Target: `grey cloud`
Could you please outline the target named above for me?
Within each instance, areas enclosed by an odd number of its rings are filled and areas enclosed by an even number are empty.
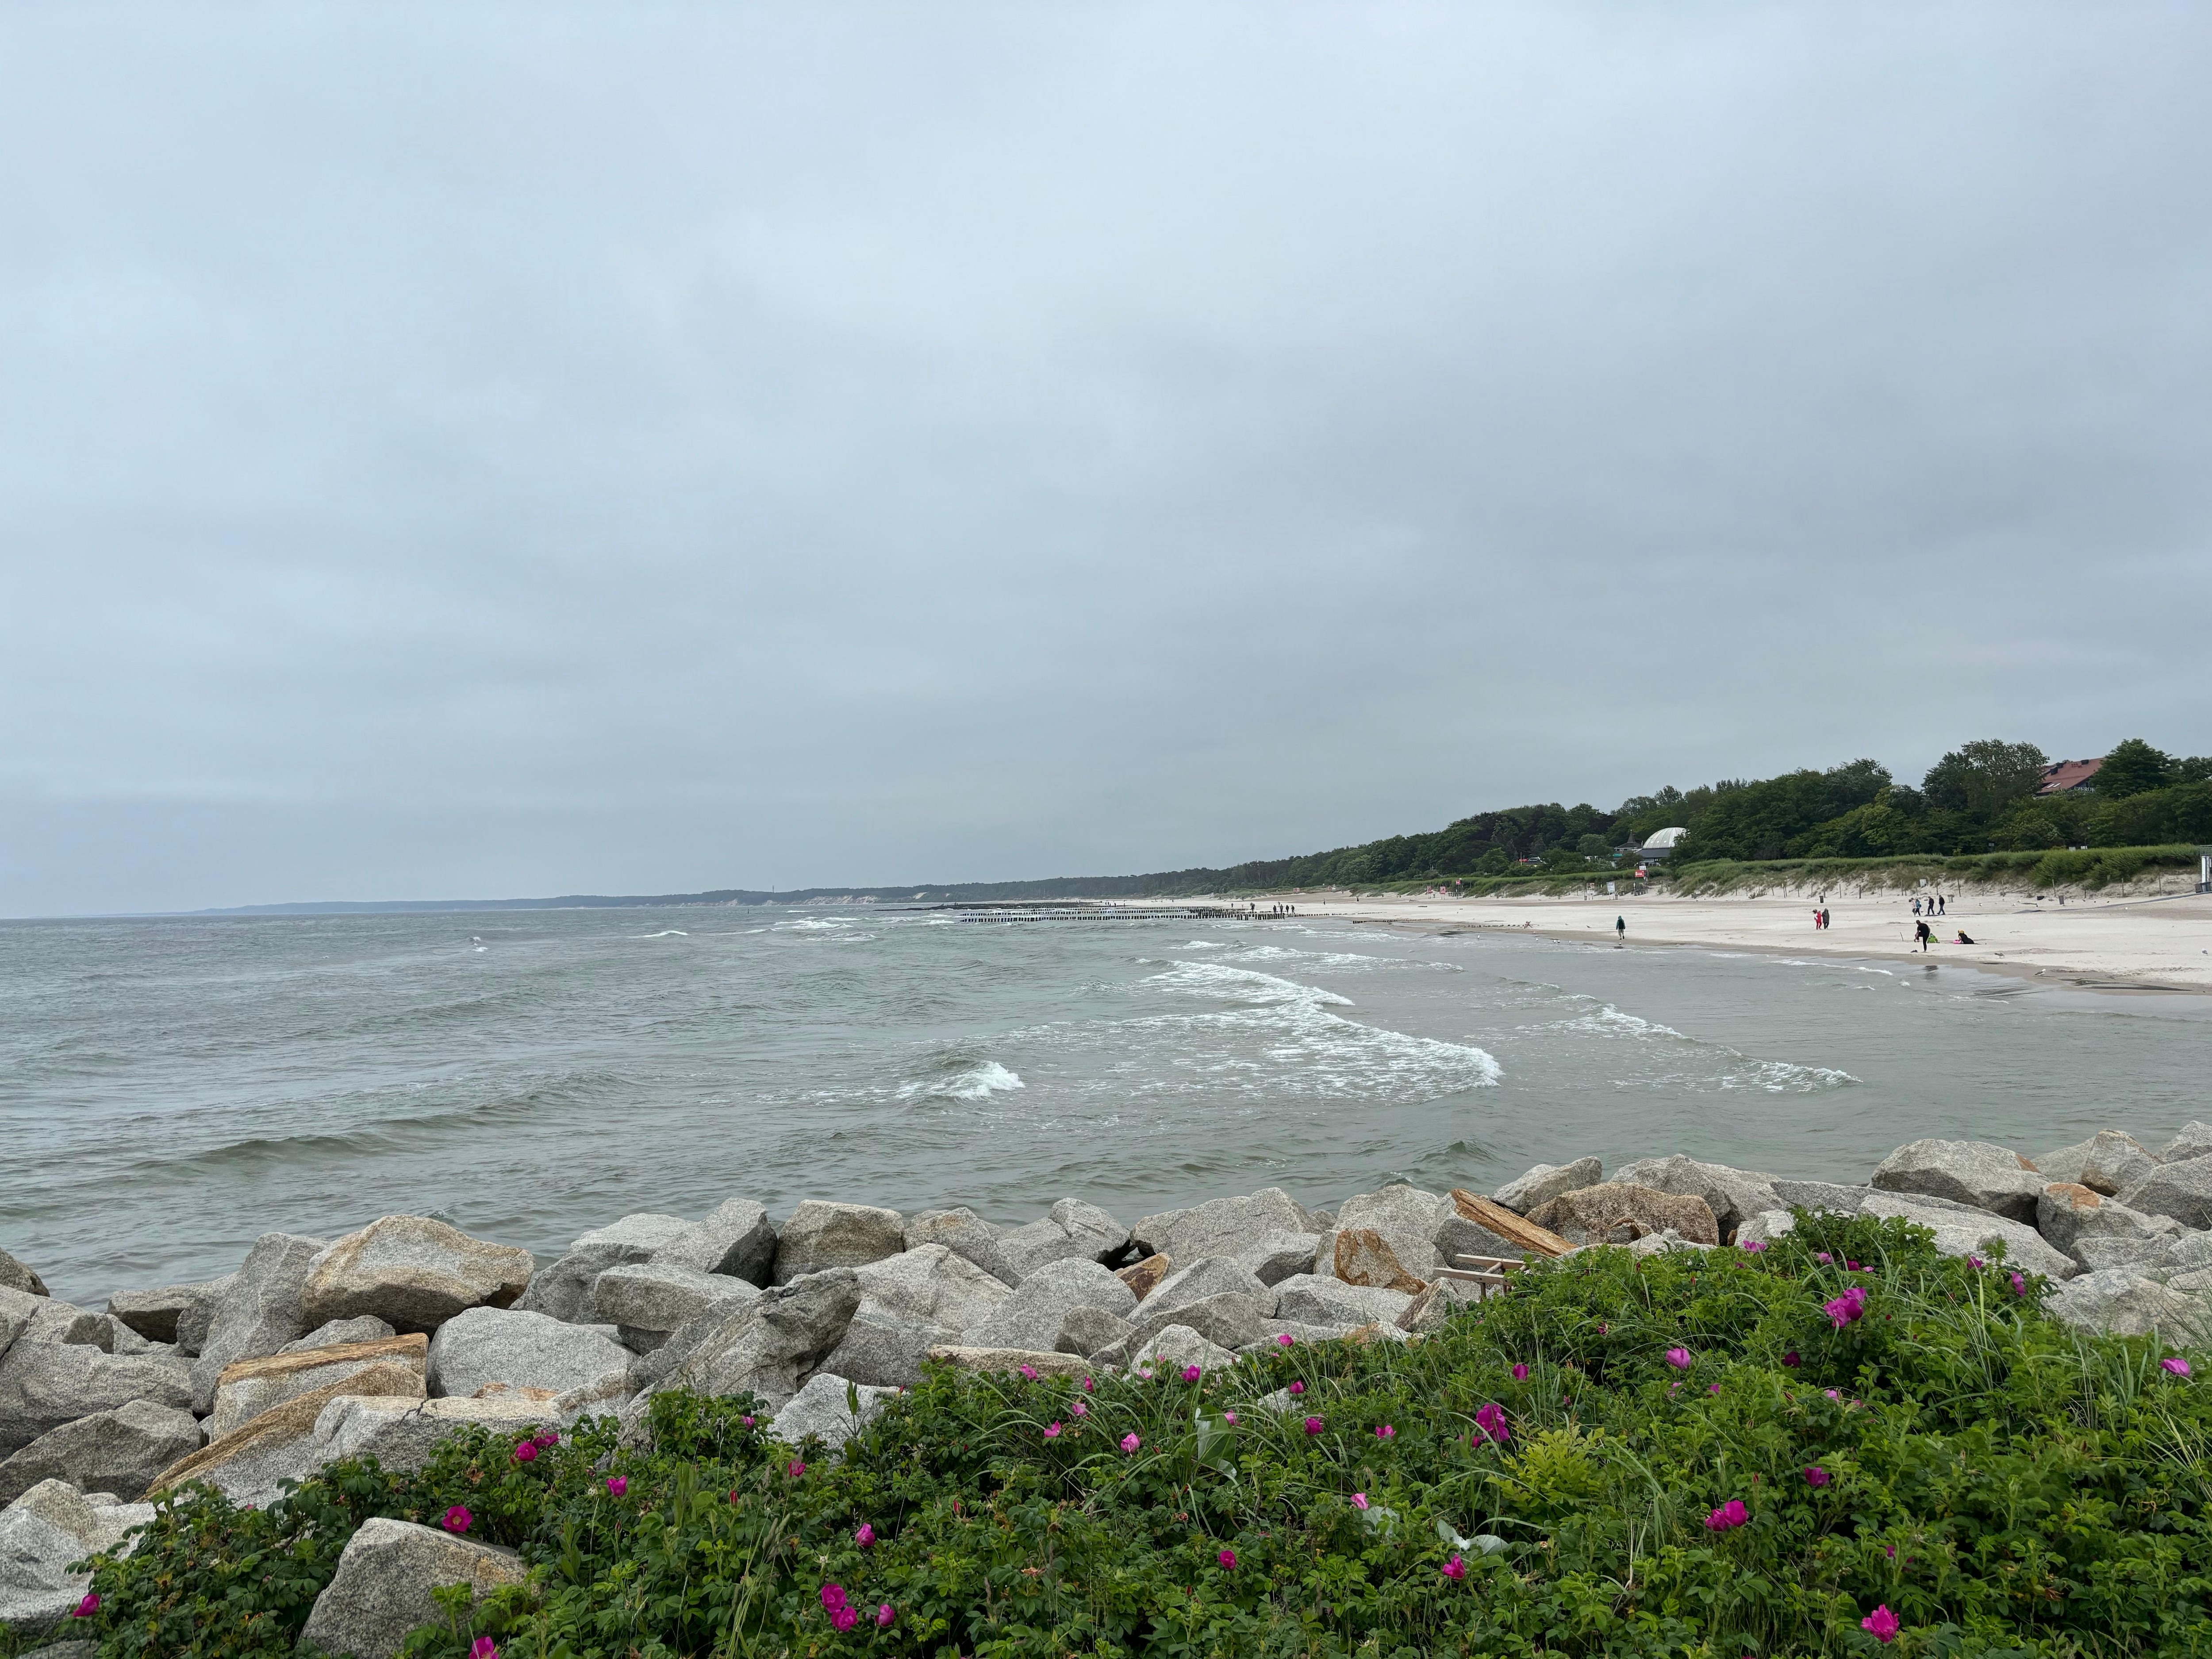
[[[1873,752],[1906,773],[1984,731],[2091,753],[2131,732],[2194,753],[2203,743],[2208,322],[2207,17],[2193,7],[1661,10],[1566,7],[16,9],[0,25],[1,270],[0,914],[373,896],[972,878],[1141,869],[1314,849],[1529,799],[1593,799]]]

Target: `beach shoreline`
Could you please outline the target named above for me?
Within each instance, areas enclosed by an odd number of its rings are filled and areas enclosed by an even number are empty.
[[[1946,892],[1946,914],[1934,921],[1938,943],[1924,952],[1914,946],[1911,894],[1830,902],[1831,927],[1815,929],[1811,897],[1676,896],[1656,893],[1588,896],[1474,897],[1296,893],[1243,896],[1221,902],[1294,906],[1296,919],[1392,926],[1432,937],[1463,931],[1519,933],[1588,944],[1614,935],[1615,918],[1627,921],[1624,945],[1705,948],[1792,955],[1916,961],[1972,968],[2051,986],[2112,994],[2212,994],[2212,896],[2191,894],[2065,903],[2008,893]],[[1200,900],[1123,902],[1170,908]],[[1942,943],[1963,930],[1974,944]]]

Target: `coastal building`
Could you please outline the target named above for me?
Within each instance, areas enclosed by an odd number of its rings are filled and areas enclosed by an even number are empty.
[[[1669,856],[1686,832],[1685,827],[1677,826],[1660,830],[1644,841],[1640,855],[1646,860],[1661,860]]]
[[[2036,797],[2047,797],[2075,793],[2088,793],[2093,780],[2104,763],[2102,757],[2083,760],[2063,760],[2054,763],[2046,767],[2033,793]]]

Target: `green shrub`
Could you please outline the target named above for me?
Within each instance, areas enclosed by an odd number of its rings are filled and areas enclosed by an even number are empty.
[[[1808,1217],[1771,1249],[1638,1257],[1603,1249],[1535,1266],[1423,1341],[1296,1345],[1200,1379],[1022,1380],[935,1369],[835,1459],[765,1443],[743,1401],[656,1398],[652,1450],[622,1449],[603,1424],[525,1467],[485,1431],[464,1432],[419,1476],[343,1465],[258,1516],[200,1494],[170,1501],[137,1555],[99,1567],[102,1655],[277,1653],[298,1626],[344,1534],[371,1512],[429,1518],[465,1500],[477,1535],[521,1549],[533,1580],[412,1638],[412,1653],[454,1659],[487,1635],[507,1659],[670,1659],[678,1655],[1668,1655],[1689,1659],[1879,1650],[1860,1621],[1887,1605],[1904,1626],[1890,1654],[2093,1656],[2212,1652],[2212,1401],[2143,1340],[2081,1336],[2040,1312],[2041,1281],[1935,1255],[1929,1234],[1896,1221]],[[1823,1309],[1856,1285],[1864,1316],[1840,1323]],[[850,1630],[836,1628],[824,1586],[854,1610]],[[1734,1500],[1745,1523],[1715,1529]]]

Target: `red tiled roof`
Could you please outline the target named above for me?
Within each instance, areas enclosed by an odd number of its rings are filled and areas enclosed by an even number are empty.
[[[2104,763],[2102,757],[2090,759],[2058,761],[2047,767],[2034,793],[2038,796],[2047,796],[2085,788]]]

